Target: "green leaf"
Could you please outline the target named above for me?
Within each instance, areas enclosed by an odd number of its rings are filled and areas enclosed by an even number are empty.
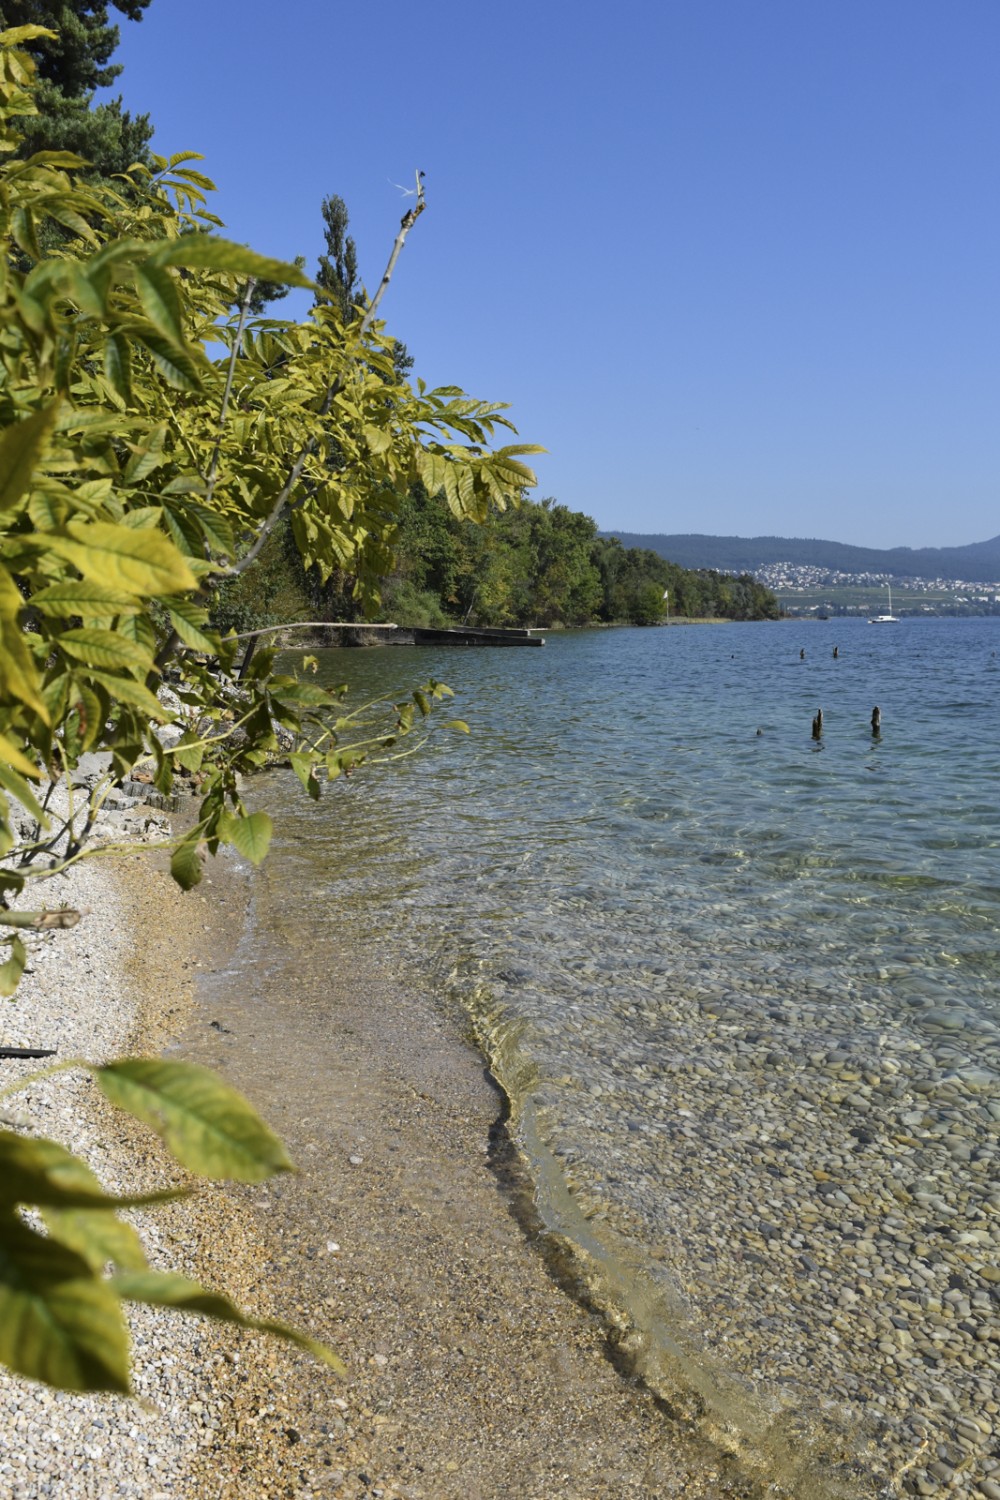
[[[167,456],[164,451],[164,444],[167,430],[164,424],[153,429],[145,445],[136,445],[125,471],[124,480],[126,484],[137,485],[156,469],[167,461]]]
[[[40,694],[40,678],[19,620],[24,601],[11,575],[4,567],[0,565],[0,658],[2,662],[5,694],[29,706],[47,725],[50,721],[49,712]]]
[[[446,721],[444,727],[453,729],[464,734],[469,734],[470,732],[468,724],[464,720],[458,719]]]
[[[148,257],[147,264],[159,266],[182,266],[188,268],[205,268],[315,290],[314,284],[301,268],[291,264],[261,256],[244,246],[207,234],[181,235],[158,247]]]
[[[391,433],[367,423],[363,429],[365,440],[371,452],[377,454],[385,452],[392,447],[393,437]]]
[[[220,647],[218,636],[207,632],[209,621],[208,612],[187,600],[171,600],[168,606],[172,625],[182,643],[194,650],[206,653],[213,656],[218,654]]]
[[[69,580],[41,588],[31,598],[31,607],[46,616],[62,619],[78,616],[93,618],[137,613],[140,606],[134,597],[122,591],[91,582]]]
[[[160,333],[177,345],[184,345],[181,304],[177,288],[167,269],[148,263],[136,267],[136,285],[142,305],[148,319]]]
[[[29,495],[28,506],[28,514],[33,526],[38,530],[52,530],[61,526],[66,520],[69,509],[66,499],[56,491],[36,489]]]
[[[0,436],[0,511],[12,509],[31,486],[34,473],[47,446],[48,438],[58,418],[62,401],[56,400],[44,408],[21,420],[11,423]]]
[[[291,767],[305,790],[313,800],[318,800],[320,796],[320,787],[311,758],[307,755],[293,753],[288,757]]]
[[[90,244],[97,245],[98,241],[94,231],[83,217],[70,207],[54,204],[50,200],[45,206],[48,215]]]
[[[236,546],[231,524],[226,517],[201,504],[190,503],[185,508],[194,517],[200,527],[205,539],[216,554],[231,558],[235,556]]]
[[[210,1070],[193,1064],[169,1060],[132,1058],[114,1062],[92,1070],[99,1086],[111,1102],[152,1127],[178,1161],[189,1170],[211,1179],[227,1178],[254,1183],[292,1167],[281,1141],[270,1131],[246,1100]]]
[[[0,39],[6,47],[20,47],[26,42],[44,38],[56,40],[58,36],[57,32],[43,26],[34,24],[28,24],[17,27],[11,27],[0,33]]]
[[[188,1195],[187,1189],[173,1189],[138,1195],[109,1195],[103,1190],[97,1177],[83,1161],[61,1145],[48,1139],[25,1136],[11,1131],[0,1131],[0,1214],[5,1213],[15,1204],[109,1210],[169,1201]]]
[[[28,758],[17,744],[6,735],[0,733],[0,754],[15,771],[35,780],[40,780],[42,774],[35,763]]]
[[[0,759],[0,784],[8,791],[26,808],[42,827],[48,827],[48,821],[44,812],[27,781],[9,766]]]
[[[20,937],[14,936],[10,941],[10,957],[0,967],[0,998],[9,998],[15,993],[26,963],[26,950]]]
[[[42,1236],[13,1214],[0,1216],[0,1360],[17,1373],[65,1390],[129,1393],[129,1344],[118,1295],[109,1283],[93,1275],[85,1259],[50,1236]]]
[[[121,518],[122,524],[134,530],[143,530],[156,528],[162,519],[163,515],[162,507],[156,505],[139,507],[127,510]]]
[[[339,1374],[346,1375],[346,1370],[340,1359],[323,1344],[280,1322],[255,1318],[244,1313],[226,1297],[206,1290],[198,1284],[178,1274],[147,1272],[115,1276],[112,1284],[123,1299],[155,1306],[174,1308],[185,1312],[199,1314],[245,1328],[278,1336],[313,1354]]]
[[[192,772],[198,772],[201,768],[205,754],[205,744],[190,730],[185,730],[180,740],[172,752],[173,757],[180,766]]]
[[[226,813],[221,816],[217,828],[217,834],[220,839],[236,848],[239,853],[256,865],[260,864],[267,852],[273,832],[273,824],[270,816],[262,811],[245,817],[239,817]]]
[[[170,861],[171,877],[185,891],[192,889],[199,884],[203,875],[202,861],[200,856],[198,840],[184,840],[173,852]]]
[[[197,393],[202,389],[202,372],[196,359],[189,349],[164,336],[154,325],[133,323],[127,330],[132,339],[139,342],[149,351],[160,374],[172,385],[181,390]]]
[[[100,1273],[109,1262],[126,1271],[138,1271],[146,1268],[147,1262],[142,1244],[134,1228],[111,1210],[65,1209],[46,1207],[43,1211],[43,1218],[52,1235],[64,1245],[82,1257],[94,1273]]]
[[[72,562],[87,579],[136,594],[150,596],[188,591],[196,587],[196,580],[186,559],[164,534],[149,530],[134,530],[126,526],[99,521],[87,522],[70,522],[63,534],[46,535],[40,539],[48,548]]]
[[[71,693],[71,705],[69,718],[79,742],[81,753],[91,749],[97,741],[101,734],[108,715],[97,694],[82,683],[74,683]]]
[[[34,218],[29,208],[23,204],[17,204],[10,213],[10,233],[18,247],[22,250],[35,262],[41,261],[42,257]],[[36,304],[32,304],[31,299],[22,295],[20,307],[21,316],[38,332],[42,332],[44,327],[44,319],[31,314],[40,312]]]
[[[91,667],[88,674],[91,681],[104,687],[112,700],[140,710],[144,715],[161,723],[169,722],[170,716],[152,692],[142,684],[129,677],[115,677]]]
[[[73,629],[62,632],[59,638],[59,646],[67,654],[90,665],[104,669],[129,671],[146,676],[153,668],[153,659],[151,654],[135,642],[116,632],[95,627]]]

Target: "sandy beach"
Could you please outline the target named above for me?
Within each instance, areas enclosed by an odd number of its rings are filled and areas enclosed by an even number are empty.
[[[274,1341],[171,1315],[144,1312],[133,1319],[136,1399],[65,1396],[5,1375],[0,1413],[0,1484],[18,1500],[39,1496],[320,1497],[382,1496],[384,1500],[694,1497],[750,1497],[756,1490],[696,1436],[684,1413],[668,1412],[628,1376],[626,1350],[615,1351],[600,1320],[565,1291],[536,1238],[515,1159],[502,1130],[503,1103],[476,1054],[432,999],[368,955],[346,954],[326,996],[338,1038],[338,1067],[316,1076],[309,1029],[291,1005],[277,1012],[265,995],[228,993],[219,980],[235,947],[252,937],[252,874],[235,863],[216,861],[202,887],[184,897],[169,881],[159,856],[147,852],[85,864],[58,896],[93,909],[77,929],[46,939],[6,1020],[5,1040],[92,1058],[168,1048],[222,1069],[282,1134],[301,1170],[255,1189],[206,1186],[195,1200],[142,1216],[142,1234],[156,1266],[182,1268],[259,1315],[276,1315],[331,1343],[349,1367],[346,1380]],[[180,1177],[147,1133],[112,1119],[87,1080],[62,1077],[35,1086],[9,1103],[8,1114],[81,1150],[110,1187],[157,1185]],[[7,1063],[4,1082],[31,1066]]]

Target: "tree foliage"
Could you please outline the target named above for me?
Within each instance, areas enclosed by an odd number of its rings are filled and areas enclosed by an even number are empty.
[[[18,157],[25,122],[35,119],[36,68],[28,53],[51,35],[27,24],[0,36],[0,340],[0,929],[9,956],[0,966],[0,992],[12,994],[26,959],[25,937],[57,915],[23,908],[24,886],[64,869],[84,854],[104,795],[142,762],[163,794],[181,773],[202,783],[198,814],[171,856],[173,877],[185,888],[200,880],[203,856],[228,843],[256,863],[265,855],[272,828],[267,814],[244,807],[240,779],[282,750],[310,797],[373,753],[407,754],[447,690],[436,682],[360,716],[306,677],[275,669],[273,652],[260,651],[237,682],[237,643],[212,624],[219,587],[254,568],[276,528],[286,525],[306,565],[323,578],[348,569],[359,598],[375,599],[405,495],[418,479],[464,521],[505,507],[533,480],[522,445],[492,446],[497,431],[511,426],[501,406],[400,379],[374,305],[346,320],[297,267],[271,260],[220,237],[206,198],[212,187],[190,152],[134,166],[125,186],[87,177],[80,157],[61,151]],[[128,1385],[121,1299],[159,1301],[229,1318],[236,1310],[177,1279],[154,1278],[110,1221],[124,1202],[103,1196],[85,1166],[53,1143],[0,1135],[0,1315],[0,1357],[20,1372],[70,1388],[121,1389]],[[178,1159],[197,1172],[257,1178],[288,1164],[245,1102],[200,1069],[132,1061],[96,1070],[113,1102],[154,1125]],[[232,303],[257,280],[312,287],[321,297],[307,322],[249,320]],[[78,760],[90,751],[103,757],[105,773],[88,797],[76,794]],[[47,1235],[22,1216],[27,1206],[45,1214]],[[221,340],[229,357],[209,358]],[[174,694],[159,691],[170,673]]]
[[[398,566],[383,590],[388,612],[401,623],[442,623],[442,617],[488,625],[584,625],[594,623],[656,624],[664,619],[668,609],[672,617],[755,619],[777,618],[780,610],[772,593],[746,574],[738,578],[710,571],[686,570],[648,550],[623,547],[616,539],[599,536],[594,520],[552,500],[529,502],[495,515],[487,527],[471,526],[453,516],[419,485],[406,497],[394,545]]]
[[[23,121],[18,155],[25,157],[46,150],[71,151],[85,158],[91,171],[105,177],[126,172],[133,163],[148,161],[148,147],[154,131],[147,115],[133,116],[123,109],[121,98],[93,106],[94,91],[111,85],[123,69],[111,60],[120,38],[119,27],[109,22],[108,5],[90,0],[0,0],[0,29],[34,26],[40,30],[23,42],[39,70],[36,89],[37,113]],[[115,9],[130,20],[140,21],[151,0],[112,0]]]

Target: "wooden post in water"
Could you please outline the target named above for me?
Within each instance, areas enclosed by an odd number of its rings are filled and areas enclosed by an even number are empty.
[[[813,739],[817,740],[821,739],[823,730],[823,709],[819,708],[812,722],[812,735]]]
[[[839,646],[834,646],[832,654],[834,659],[838,659],[839,655]]]
[[[879,706],[874,706],[871,717],[871,729],[873,737],[880,738],[881,712]]]

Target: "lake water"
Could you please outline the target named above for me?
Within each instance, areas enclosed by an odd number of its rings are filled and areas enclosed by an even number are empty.
[[[418,756],[360,772],[310,804],[289,775],[271,781],[282,816],[265,880],[290,894],[286,922],[301,933],[304,962],[334,963],[337,943],[379,946],[464,1010],[512,1101],[512,1130],[532,1169],[542,1222],[574,1250],[577,1274],[622,1333],[637,1369],[662,1395],[758,1472],[800,1497],[948,1492],[1000,1496],[1000,1147],[1000,621],[907,620],[877,628],[855,620],[550,634],[544,649],[321,652],[321,676],[367,696],[435,677],[449,683],[472,735],[441,734]],[[822,706],[822,738],[810,730]]]

